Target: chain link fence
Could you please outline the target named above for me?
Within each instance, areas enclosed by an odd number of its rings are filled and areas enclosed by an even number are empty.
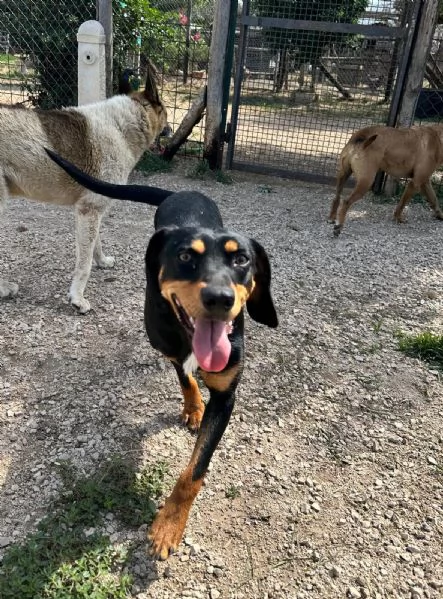
[[[386,123],[405,44],[404,33],[417,0],[244,0],[238,4],[243,10],[235,36],[236,79],[231,80],[229,113],[232,135],[228,150],[228,165],[241,168],[296,174],[319,180],[334,177],[337,156],[353,130],[374,123]],[[147,60],[152,60],[159,70],[161,94],[168,108],[170,124],[176,129],[194,100],[206,84],[215,0],[113,0],[113,36],[114,92],[122,76],[135,89],[144,83]],[[81,22],[96,18],[96,2],[92,0],[0,0],[0,103],[12,104],[20,103],[45,108],[77,104],[77,32]],[[426,67],[425,80],[416,108],[415,123],[439,122],[443,117],[443,27],[438,25]],[[195,127],[185,149],[186,154],[201,155],[205,120]]]
[[[371,124],[387,122],[396,78],[399,69],[411,2],[397,6],[395,0],[317,0],[245,0],[236,42],[237,79],[231,118],[234,138],[228,153],[228,165],[238,168],[281,174],[288,174],[315,180],[332,180],[335,176],[337,157],[353,131]]]
[[[0,0],[0,103],[9,104],[22,104],[50,108],[77,104],[77,45],[76,36],[78,28],[82,22],[95,18],[95,2],[90,0],[59,0],[55,3],[44,0]]]
[[[119,79],[125,78],[135,90],[144,82],[147,59],[151,60],[159,71],[161,96],[168,109],[169,122],[174,130],[178,127],[193,101],[206,84],[211,38],[211,25],[215,0],[159,0],[150,2],[148,6],[125,0],[113,0],[114,68],[114,89],[118,88]],[[204,130],[204,119],[194,129],[191,136],[184,149],[185,154],[201,155]]]

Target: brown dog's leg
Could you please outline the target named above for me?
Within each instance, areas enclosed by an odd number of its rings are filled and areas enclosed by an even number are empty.
[[[184,399],[184,407],[182,413],[182,422],[187,425],[190,430],[195,431],[199,429],[202,420],[205,407],[196,381],[192,375],[186,375],[181,365],[174,361],[173,364],[178,376],[180,383]]]
[[[439,203],[430,181],[430,179],[423,184],[422,188],[423,192],[429,203],[434,212],[436,218],[443,221],[443,213],[439,205]]]
[[[410,180],[407,185],[395,209],[394,214],[394,218],[397,223],[401,223],[405,222],[403,214],[403,210],[407,205],[412,197],[418,190],[412,179]]]
[[[346,182],[352,173],[351,168],[342,168],[339,172],[337,176],[336,193],[335,197],[331,205],[330,213],[328,219],[328,223],[334,224],[336,219],[337,211],[340,201],[340,197]]]
[[[161,559],[166,559],[171,551],[176,550],[181,540],[191,507],[194,500],[201,488],[211,458],[225,430],[230,418],[234,404],[234,395],[235,387],[238,381],[236,373],[234,373],[234,377],[224,391],[218,391],[210,389],[210,400],[206,407],[195,447],[190,462],[179,478],[171,494],[157,515],[148,534],[148,538],[151,543],[151,554]]]
[[[342,229],[346,218],[347,212],[352,205],[364,196],[366,192],[370,189],[376,173],[371,173],[369,177],[365,172],[364,178],[357,181],[356,186],[348,198],[344,200],[342,198],[338,211],[338,216],[334,228],[334,236],[338,236]]]

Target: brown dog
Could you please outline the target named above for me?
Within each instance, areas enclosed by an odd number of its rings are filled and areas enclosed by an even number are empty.
[[[403,210],[414,194],[420,192],[424,194],[438,219],[443,220],[443,216],[430,180],[431,175],[443,161],[443,124],[401,129],[382,126],[372,126],[356,131],[341,152],[337,180],[336,195],[332,203],[328,222],[334,223],[334,235],[338,236],[342,230],[348,209],[366,193],[371,187],[377,172],[381,170],[397,178],[410,178],[406,188],[395,209],[394,217],[397,222],[403,222]],[[340,196],[344,186],[352,173],[356,179],[356,185],[349,197],[340,201]]]

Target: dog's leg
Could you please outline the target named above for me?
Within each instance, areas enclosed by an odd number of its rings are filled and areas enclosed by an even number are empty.
[[[340,205],[338,211],[338,215],[334,227],[334,236],[338,236],[340,234],[344,224],[348,210],[351,206],[365,195],[370,189],[376,173],[369,173],[371,175],[365,174],[364,178],[358,179],[356,186],[348,198],[340,201]]]
[[[114,257],[110,256],[105,256],[102,250],[101,240],[100,235],[100,231],[101,215],[100,217],[99,230],[97,236],[94,247],[93,256],[95,262],[98,267],[103,269],[112,268],[114,267],[115,261]]]
[[[171,494],[157,515],[148,534],[148,538],[151,543],[151,554],[161,559],[166,559],[171,551],[176,549],[181,541],[191,507],[203,483],[203,480],[213,454],[225,430],[230,418],[234,404],[234,395],[237,382],[238,371],[236,371],[230,382],[226,387],[224,391],[218,391],[210,388],[210,400],[206,407],[194,450],[189,463],[178,479]]]
[[[184,407],[182,413],[182,421],[190,430],[195,431],[199,429],[203,416],[205,408],[198,385],[194,377],[185,373],[182,366],[173,360],[172,363],[177,373],[181,387],[184,399]]]
[[[331,205],[330,213],[328,219],[328,224],[334,224],[336,219],[338,207],[340,202],[340,197],[346,182],[352,174],[351,168],[344,168],[340,170],[337,176],[336,193],[335,197]]]
[[[80,313],[87,313],[90,309],[90,304],[84,297],[84,291],[91,272],[93,253],[99,230],[100,221],[102,216],[103,210],[92,205],[80,201],[75,206],[76,236],[76,263],[70,290],[69,297],[72,305],[78,308]]]
[[[17,295],[18,291],[18,285],[14,283],[1,279],[0,280],[0,299],[12,298]],[[8,193],[3,173],[0,167],[0,218],[4,210]]]
[[[430,180],[427,180],[422,186],[422,190],[430,205],[434,212],[436,218],[443,221],[443,213],[439,205],[439,203],[433,188]]]
[[[403,215],[403,210],[407,205],[414,194],[420,190],[411,179],[407,185],[395,209],[394,214],[394,218],[397,223],[402,223],[406,221]]]

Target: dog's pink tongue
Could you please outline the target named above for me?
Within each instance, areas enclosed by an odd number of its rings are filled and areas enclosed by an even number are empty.
[[[195,329],[192,342],[193,350],[199,365],[203,370],[211,372],[218,372],[224,369],[228,362],[231,350],[231,345],[227,333],[227,324],[222,321],[210,320],[201,318],[197,318],[195,322]]]

